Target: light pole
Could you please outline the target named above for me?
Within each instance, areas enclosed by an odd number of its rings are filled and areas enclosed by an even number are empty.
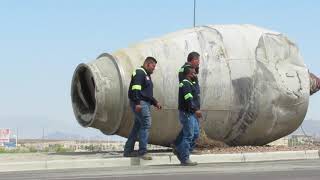
[[[196,0],[194,0],[194,8],[193,21],[193,27],[195,27],[196,15]]]

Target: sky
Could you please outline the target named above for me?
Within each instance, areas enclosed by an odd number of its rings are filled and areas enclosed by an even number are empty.
[[[133,1],[127,0],[89,0],[30,0],[26,1],[10,0],[0,0],[0,93],[0,128],[8,128],[17,129],[22,137],[41,137],[44,129],[45,133],[59,131],[80,133],[86,135],[93,135],[100,134],[97,130],[81,128],[76,121],[71,106],[70,90],[72,74],[79,63],[91,61],[104,52],[111,52],[146,39],[157,37],[193,26],[193,0],[137,0]],[[320,61],[318,56],[320,37],[320,1],[312,0],[259,0],[255,1],[249,0],[197,0],[196,13],[196,25],[221,24],[252,24],[283,33],[296,43],[310,71],[320,76]],[[320,92],[310,98],[310,103],[306,119],[320,120],[320,112],[318,108],[320,104]]]

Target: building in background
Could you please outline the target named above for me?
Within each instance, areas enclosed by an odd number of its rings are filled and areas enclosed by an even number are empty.
[[[303,145],[308,144],[313,144],[313,142],[314,138],[311,136],[302,134],[298,134],[296,135],[292,135],[290,139],[289,144],[291,146]]]
[[[286,137],[283,137],[279,139],[268,144],[268,145],[273,146],[288,146],[289,144],[289,140],[288,136],[284,136]]]

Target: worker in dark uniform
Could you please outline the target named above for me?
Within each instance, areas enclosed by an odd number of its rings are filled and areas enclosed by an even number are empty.
[[[132,75],[130,84],[128,92],[128,96],[130,100],[130,106],[134,114],[134,124],[124,148],[124,156],[127,157],[139,156],[145,160],[152,160],[151,156],[147,154],[147,147],[149,135],[149,130],[151,126],[151,118],[150,107],[151,105],[155,106],[158,110],[161,109],[161,105],[158,102],[153,96],[153,84],[151,79],[151,75],[153,72],[157,63],[156,59],[152,57],[147,57],[144,62],[143,66],[135,70]],[[139,147],[138,154],[134,154],[134,148],[135,142],[139,137]]]
[[[191,161],[189,157],[190,155],[190,149],[194,139],[194,135],[196,124],[198,124],[195,112],[199,111],[195,101],[196,91],[194,85],[192,81],[195,75],[195,69],[189,67],[185,67],[184,72],[185,79],[183,79],[179,85],[179,100],[178,98],[179,119],[182,126],[182,130],[181,137],[178,141],[175,141],[175,145],[176,155],[180,161],[182,165],[186,166],[190,166],[197,165],[197,163]],[[199,112],[201,116],[201,112]]]
[[[194,86],[195,91],[194,102],[196,106],[199,111],[194,112],[196,113],[197,122],[195,125],[194,130],[194,134],[192,142],[190,148],[190,152],[193,152],[196,144],[196,140],[199,138],[200,132],[199,122],[199,118],[201,118],[200,105],[200,88],[198,79],[197,75],[199,72],[200,57],[199,53],[195,52],[190,52],[187,58],[187,62],[179,69],[179,73],[178,75],[179,79],[179,83],[183,80],[185,79],[185,73],[184,71],[186,67],[195,69],[195,73],[196,73],[191,80]],[[183,131],[180,131],[180,132],[174,143],[175,144],[178,142],[176,141],[181,141],[181,139]],[[175,150],[174,148],[174,152],[175,154]]]

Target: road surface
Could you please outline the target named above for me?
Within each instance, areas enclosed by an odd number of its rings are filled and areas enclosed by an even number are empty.
[[[22,179],[35,180],[83,180],[87,179],[108,180],[114,179],[121,180],[139,180],[143,179],[162,180],[202,180],[206,179],[229,180],[256,180],[254,179],[263,180],[320,180],[320,160],[303,160],[301,161],[280,161],[264,162],[242,163],[227,163],[207,164],[203,164],[193,167],[183,167],[175,165],[157,166],[141,166],[110,168],[100,168],[78,169],[54,170],[31,171],[11,172],[0,172],[0,180],[18,180]]]

